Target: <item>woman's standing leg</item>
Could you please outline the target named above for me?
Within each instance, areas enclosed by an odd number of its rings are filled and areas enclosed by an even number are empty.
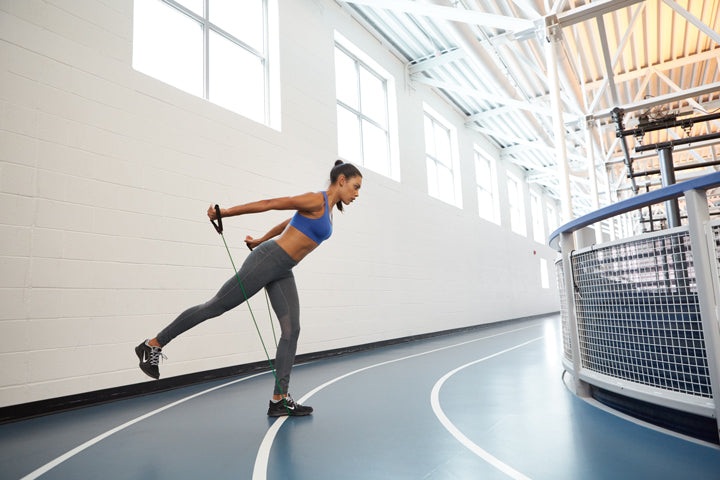
[[[297,291],[293,274],[289,272],[286,276],[270,283],[266,287],[271,302],[281,327],[281,335],[277,350],[275,362],[277,380],[274,390],[273,400],[269,404],[268,415],[273,417],[286,415],[299,416],[308,415],[313,412],[312,407],[297,404],[288,394],[290,374],[295,358],[300,330],[299,317],[299,303]]]
[[[291,272],[282,278],[269,283],[266,287],[273,308],[280,324],[281,334],[276,353],[275,365],[279,386],[275,384],[274,395],[285,395],[288,391],[290,372],[295,358],[300,330],[299,313],[299,300],[293,274]]]

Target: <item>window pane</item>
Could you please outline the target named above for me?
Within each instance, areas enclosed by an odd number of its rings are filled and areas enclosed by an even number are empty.
[[[542,260],[541,258],[541,286],[546,289],[549,288],[549,276],[548,265],[547,260],[543,258]]]
[[[557,218],[555,210],[552,206],[548,205],[547,208],[546,213],[549,231],[554,232],[557,228],[558,224],[557,222]]]
[[[510,179],[508,182],[508,196],[509,204],[513,207],[517,206],[518,195],[517,184],[514,180]]]
[[[362,112],[365,116],[375,121],[384,127],[387,125],[386,116],[386,96],[384,82],[364,68],[360,68]]]
[[[264,52],[264,47],[263,29],[264,23],[263,0],[209,0],[209,20],[216,25],[260,52]]]
[[[361,144],[359,126],[359,122],[357,116],[338,104],[337,110],[338,122],[338,154],[343,158],[353,163],[362,164],[361,149]]]
[[[209,89],[209,100],[241,114],[259,122],[265,122],[265,108],[264,93],[265,89],[264,70],[262,62],[259,58],[214,32],[210,32],[209,73],[210,82]]]
[[[387,134],[384,130],[380,129],[366,121],[363,121],[363,152],[364,158],[363,164],[374,171],[385,175],[389,175],[388,141]]]
[[[359,111],[358,84],[358,80],[355,62],[337,47],[335,50],[336,78],[336,92],[338,100]]]
[[[453,177],[452,171],[443,165],[438,165],[438,178],[439,198],[446,202],[453,204],[455,203],[455,199]]]
[[[424,119],[425,145],[425,149],[427,154],[434,157],[436,154],[434,135],[433,123],[431,119],[427,116],[425,116]]]
[[[531,202],[533,229],[533,235],[535,240],[540,243],[544,243],[544,231],[542,210],[541,203],[541,199],[538,195],[533,193],[531,196]]]
[[[430,158],[426,156],[426,162],[428,174],[428,194],[436,198],[440,197],[439,196],[438,186],[437,179],[437,167],[435,162]]]
[[[482,189],[478,188],[478,209],[480,216],[488,220],[494,221],[494,209],[492,195],[491,197],[490,193]]]
[[[526,235],[527,234],[524,214],[522,192],[521,187],[519,182],[512,178],[508,178],[508,199],[510,206],[511,227],[513,231],[522,235]]]
[[[492,183],[491,172],[489,161],[483,158],[478,158],[476,155],[476,181],[477,185],[480,185],[489,190]]]
[[[194,95],[203,97],[203,34],[201,25],[177,10],[158,0],[135,1],[133,51],[133,68]]]
[[[195,13],[200,16],[204,16],[203,7],[203,0],[176,0],[178,4],[182,5]],[[135,0],[135,4],[143,1],[141,0]]]
[[[438,123],[435,123],[435,139],[437,147],[436,155],[438,160],[444,165],[449,168],[452,168],[452,164],[450,140],[450,136],[448,131]]]

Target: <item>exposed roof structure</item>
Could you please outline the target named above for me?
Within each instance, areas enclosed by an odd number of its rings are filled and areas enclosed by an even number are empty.
[[[466,126],[484,134],[501,149],[502,158],[526,169],[526,181],[541,185],[566,206],[565,217],[578,216],[602,206],[660,186],[658,151],[636,152],[636,146],[720,132],[720,117],[626,136],[627,158],[611,111],[617,107],[623,109],[622,128],[627,129],[662,119],[686,120],[720,111],[720,0],[457,0],[451,1],[371,0],[337,1],[405,63],[408,80],[433,87],[466,117]],[[718,139],[710,139],[672,147],[678,182],[716,170]]]

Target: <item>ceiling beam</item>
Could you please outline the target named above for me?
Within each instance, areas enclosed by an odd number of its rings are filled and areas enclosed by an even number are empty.
[[[530,0],[512,0],[512,2],[520,8],[529,17],[534,19],[540,17],[540,14]]]
[[[714,83],[700,86],[684,90],[680,92],[672,93],[629,104],[621,107],[627,112],[625,113],[649,108],[660,105],[671,103],[689,98],[696,97],[720,91],[720,81]],[[612,109],[606,109],[590,116],[593,119],[610,118]]]
[[[692,24],[712,39],[716,44],[720,44],[720,33],[717,32],[693,15],[688,11],[672,0],[663,0],[663,2],[683,17],[690,23]]]
[[[349,3],[417,15],[425,16],[433,18],[483,26],[490,28],[498,28],[509,31],[521,31],[534,28],[534,23],[530,20],[486,13],[478,11],[444,6],[423,4],[406,0],[345,0]]]
[[[656,71],[655,74],[665,83],[672,89],[678,92],[682,91],[681,87],[673,82],[668,76],[661,72]],[[704,110],[703,106],[698,102],[693,99],[689,99],[688,103],[698,110]],[[716,120],[712,120],[711,123],[720,129],[720,123]],[[709,113],[706,109],[704,113]]]
[[[601,42],[601,47],[606,74],[605,78],[607,79],[610,90],[613,105],[617,105],[620,104],[617,89],[614,79],[613,67],[611,62],[607,34],[605,24],[602,16],[598,16],[596,19]]]
[[[470,86],[462,86],[447,82],[421,76],[411,76],[412,80],[418,83],[428,85],[432,87],[467,95],[492,103],[511,106],[517,109],[526,110],[542,114],[548,112],[549,106],[538,104],[534,104],[524,101],[513,99],[496,94],[484,92],[478,90]]]
[[[617,64],[624,49],[634,29],[636,23],[646,4],[641,4],[636,8],[630,21],[627,29],[613,57],[610,67],[610,71],[613,72],[612,87],[614,90],[614,97],[617,97],[617,77],[614,77],[614,69]],[[612,76],[606,76],[594,98],[592,103],[588,110],[590,112],[595,111],[601,99],[605,89],[610,82]]]
[[[467,53],[463,50],[457,47],[456,49],[443,52],[434,56],[425,58],[420,60],[416,60],[416,63],[410,64],[408,67],[408,73],[412,75],[431,69],[446,65],[446,64],[451,63],[466,57]]]
[[[528,150],[544,152],[547,155],[545,163],[548,165],[555,165],[556,163],[555,157],[556,149],[547,145],[542,141],[527,142],[522,144],[501,148],[501,158],[508,158],[512,160],[511,156],[515,155],[519,156]],[[568,148],[568,158],[578,162],[585,162],[587,159],[582,155],[575,154]]]
[[[525,138],[518,137],[514,135],[510,132],[501,132],[490,128],[484,127],[479,126],[475,124],[466,124],[467,127],[475,131],[491,136],[511,142],[517,144],[531,144],[539,139],[534,139],[530,140]]]
[[[615,76],[616,84],[631,81],[644,76],[652,69],[660,71],[665,71],[675,69],[692,64],[705,62],[712,59],[717,59],[720,63],[720,49],[713,49],[674,60],[647,67]],[[605,81],[604,79],[586,83],[584,88],[589,89],[600,88]]]
[[[607,13],[613,12],[646,0],[602,0],[592,2],[564,13],[557,15],[557,22],[560,27],[566,27],[592,19],[603,15]]]

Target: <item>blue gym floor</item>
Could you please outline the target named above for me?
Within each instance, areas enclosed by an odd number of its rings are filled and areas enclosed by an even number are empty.
[[[213,382],[162,393],[0,426],[0,478],[87,479],[282,479],[305,480],[371,479],[657,479],[720,479],[720,449],[664,433],[614,415],[573,396],[561,380],[558,315],[497,325],[471,331],[295,366],[290,391],[299,402],[316,408],[312,417],[268,419],[265,415],[273,381],[270,373]]]

